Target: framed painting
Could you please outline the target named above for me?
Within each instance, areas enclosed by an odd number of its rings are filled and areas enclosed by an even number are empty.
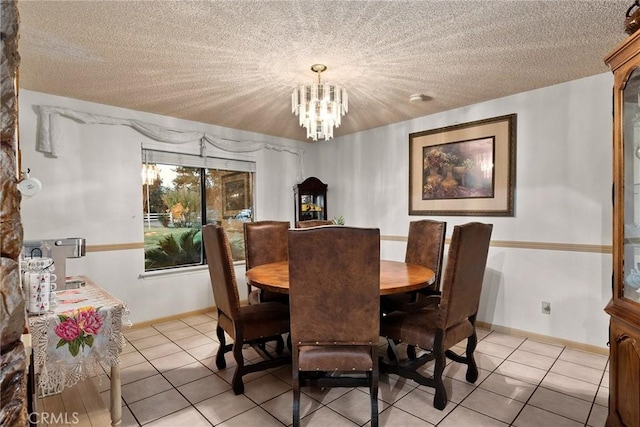
[[[233,217],[239,214],[244,210],[249,209],[249,198],[250,194],[249,187],[249,174],[244,172],[238,172],[225,175],[221,178],[222,184],[223,217],[228,218]]]
[[[515,171],[516,159],[516,114],[502,116],[409,134],[409,215],[474,216],[514,216]]]

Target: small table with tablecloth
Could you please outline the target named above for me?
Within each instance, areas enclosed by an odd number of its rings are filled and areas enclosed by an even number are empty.
[[[110,407],[112,426],[120,425],[121,413],[120,354],[125,342],[122,332],[123,324],[128,326],[128,309],[124,303],[112,296],[85,276],[76,276],[71,279],[81,285],[77,288],[58,291],[56,297],[57,306],[43,315],[29,316],[28,321],[32,342],[35,371],[38,376],[37,389],[39,396],[44,397],[62,392],[65,387],[71,387],[89,375],[101,372],[101,365],[110,367]]]

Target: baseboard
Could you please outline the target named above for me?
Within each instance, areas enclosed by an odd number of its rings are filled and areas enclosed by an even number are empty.
[[[520,330],[512,328],[497,325],[493,325],[488,323],[477,321],[476,325],[481,328],[487,329],[507,335],[522,337],[545,343],[562,346],[577,350],[600,354],[608,356],[610,350],[606,347],[601,347],[588,344],[579,343],[574,341],[544,335]]]
[[[187,317],[195,315],[208,313],[215,312],[216,308],[215,306],[205,308],[169,316],[158,318],[152,320],[141,322],[136,323],[132,325],[130,329],[135,329],[147,327],[155,324],[167,322],[181,319]],[[240,300],[240,305],[248,305],[248,300]]]
[[[156,324],[177,320],[195,315],[213,312],[215,311],[215,306],[205,308],[173,315],[154,319],[149,321],[139,322],[133,324],[130,329],[137,329],[147,327]]]

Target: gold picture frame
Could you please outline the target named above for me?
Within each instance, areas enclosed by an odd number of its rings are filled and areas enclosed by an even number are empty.
[[[514,216],[515,173],[516,159],[516,134],[517,114],[502,116],[409,134],[409,215],[474,216]]]
[[[221,177],[222,188],[223,218],[230,218],[234,217],[244,210],[250,208],[249,199],[250,192],[249,189],[249,178],[250,174],[243,172],[238,172],[225,175]]]

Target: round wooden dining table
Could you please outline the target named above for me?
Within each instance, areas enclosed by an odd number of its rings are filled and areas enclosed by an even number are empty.
[[[385,260],[380,260],[380,295],[386,295],[417,290],[428,286],[434,282],[435,276],[434,272],[430,269],[419,265],[401,262]],[[261,289],[284,294],[288,294],[289,290],[289,265],[287,260],[280,262],[265,264],[251,268],[246,273],[247,284]]]

